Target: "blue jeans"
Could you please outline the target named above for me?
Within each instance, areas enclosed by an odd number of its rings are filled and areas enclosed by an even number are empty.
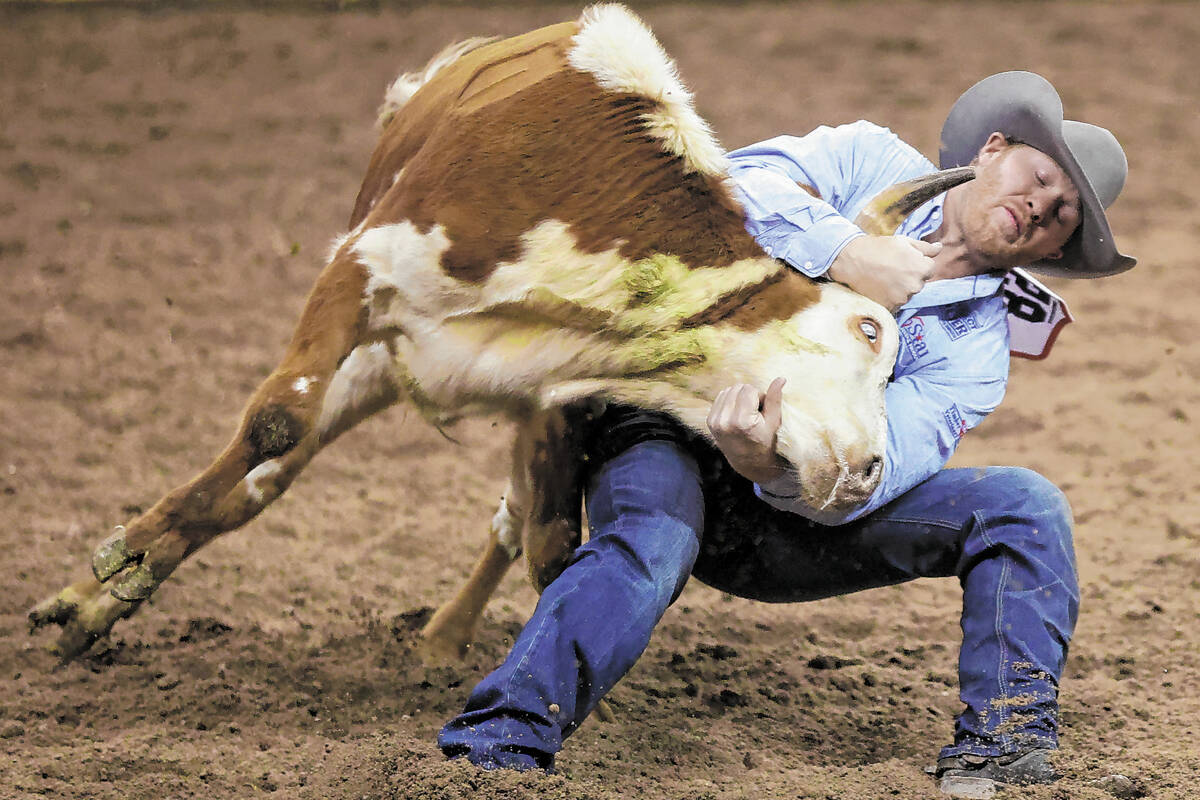
[[[1034,747],[1057,747],[1057,689],[1079,606],[1069,508],[1061,492],[1038,474],[1018,468],[946,469],[883,508],[848,525],[827,528],[756,502],[754,535],[701,544],[706,519],[703,487],[696,461],[672,441],[640,442],[603,465],[591,479],[587,504],[591,539],[577,550],[569,566],[546,590],[506,660],[473,690],[464,711],[442,729],[438,741],[444,752],[486,767],[550,768],[564,738],[574,731],[645,650],[652,631],[691,574],[711,586],[744,597],[774,602],[813,600],[925,577],[958,577],[963,588],[962,643],[959,662],[960,696],[966,707],[957,720],[955,742],[940,755],[1002,755]]]

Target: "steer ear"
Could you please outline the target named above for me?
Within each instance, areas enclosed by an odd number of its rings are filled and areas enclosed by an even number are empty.
[[[879,235],[892,235],[907,216],[933,197],[975,177],[974,167],[967,166],[937,172],[896,184],[882,191],[866,205],[855,220],[855,224],[868,234]]]

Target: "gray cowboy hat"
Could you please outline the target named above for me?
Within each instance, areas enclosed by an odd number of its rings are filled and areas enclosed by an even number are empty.
[[[969,165],[992,132],[999,132],[1052,156],[1072,180],[1079,193],[1083,211],[1080,226],[1064,247],[1061,259],[1047,259],[1028,265],[1034,270],[1052,276],[1087,278],[1113,275],[1134,267],[1136,259],[1118,252],[1104,210],[1118,197],[1127,175],[1127,159],[1118,141],[1107,129],[1078,121],[1064,120],[1061,99],[1052,85],[1038,74],[1012,70],[987,77],[964,92],[951,109],[941,132],[940,162],[943,169]]]

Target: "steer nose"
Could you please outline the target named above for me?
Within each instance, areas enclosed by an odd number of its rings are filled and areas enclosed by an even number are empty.
[[[883,460],[877,456],[873,456],[868,461],[862,470],[861,474],[864,480],[870,482],[875,480],[879,477],[882,470]]]
[[[818,507],[831,511],[848,511],[860,506],[869,499],[879,485],[882,476],[884,461],[880,455],[871,454],[847,459],[834,486],[830,487],[830,493]]]

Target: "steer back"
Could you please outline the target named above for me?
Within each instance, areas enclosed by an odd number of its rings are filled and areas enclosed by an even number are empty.
[[[344,242],[367,272],[366,305],[370,334],[387,342],[410,398],[432,414],[458,413],[477,406],[526,412],[595,396],[666,411],[704,436],[708,408],[719,389],[737,381],[764,387],[776,376],[787,377],[779,452],[796,470],[812,508],[842,509],[862,501],[878,481],[885,431],[883,389],[896,354],[897,330],[887,310],[834,284],[813,282],[765,255],[744,229],[743,212],[731,192],[724,153],[694,109],[671,61],[642,22],[618,5],[591,7],[581,19],[502,41],[461,46],[426,71],[426,81],[408,98],[394,96]]]

